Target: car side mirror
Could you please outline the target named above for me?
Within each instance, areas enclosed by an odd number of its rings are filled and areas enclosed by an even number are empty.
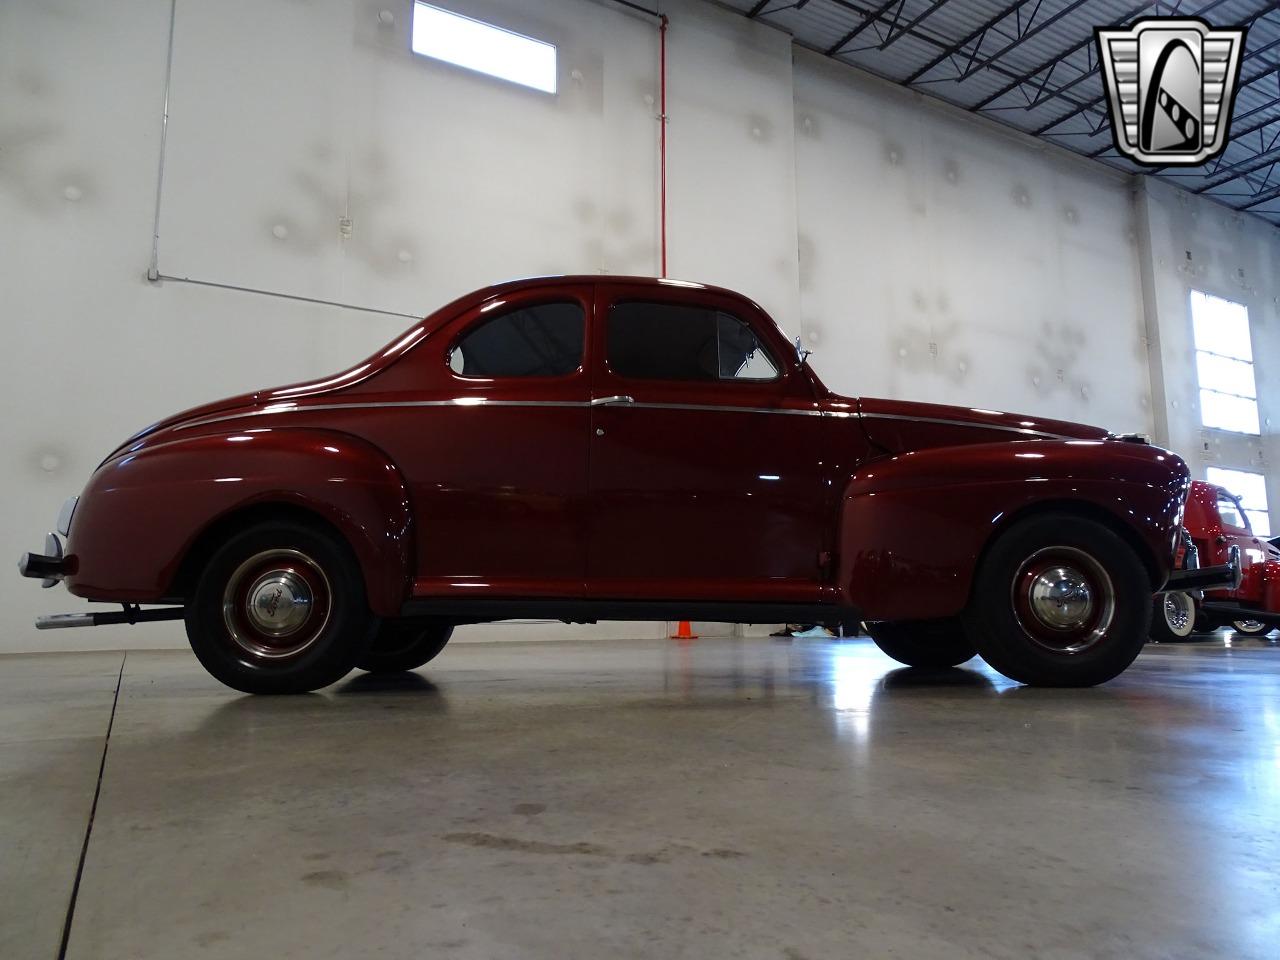
[[[812,351],[807,349],[803,346],[801,337],[797,336],[794,341],[794,345],[799,362],[803,364],[812,353]]]

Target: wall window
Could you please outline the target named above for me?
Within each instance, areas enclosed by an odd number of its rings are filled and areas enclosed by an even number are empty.
[[[1206,474],[1208,482],[1228,490],[1238,498],[1254,534],[1263,537],[1271,537],[1271,529],[1264,475],[1253,472],[1213,467],[1208,467]],[[1220,502],[1219,507],[1225,522],[1229,522],[1226,504]],[[1235,504],[1231,504],[1231,511],[1236,510]]]
[[[1190,296],[1200,397],[1201,422],[1206,427],[1257,435],[1260,431],[1248,313],[1243,305],[1193,290]]]
[[[557,51],[555,45],[518,34],[500,27],[454,13],[418,0],[414,6],[411,48],[414,52],[548,93],[555,93],[557,88]]]
[[[576,303],[549,303],[518,309],[481,321],[466,332],[449,354],[449,366],[459,376],[485,378],[508,377],[547,377],[568,375],[578,369],[582,362],[585,322],[582,307]]]
[[[641,379],[688,381],[766,381],[778,378],[778,367],[747,324],[730,314],[710,309],[649,302],[626,302],[613,305],[608,322],[608,365],[619,376]]]

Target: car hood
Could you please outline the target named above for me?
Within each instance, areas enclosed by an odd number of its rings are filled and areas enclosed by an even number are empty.
[[[842,405],[856,409],[866,432],[873,442],[895,453],[931,447],[1013,440],[1056,439],[1100,441],[1115,436],[1103,428],[1066,421],[978,408],[871,398],[841,401]]]

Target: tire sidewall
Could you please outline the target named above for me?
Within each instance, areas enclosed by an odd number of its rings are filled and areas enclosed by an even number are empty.
[[[966,629],[982,657],[996,670],[1021,683],[1050,686],[1090,686],[1112,679],[1130,665],[1146,643],[1152,616],[1152,584],[1145,568],[1130,545],[1101,523],[1074,516],[1047,515],[1023,521],[1007,531],[995,542],[981,564],[965,619]],[[1019,621],[1013,603],[1014,580],[1025,561],[1038,551],[1048,547],[1065,547],[1085,552],[1108,574],[1114,594],[1114,609],[1109,627],[1096,643],[1076,653],[1055,652],[1036,643]]]
[[[937,620],[882,622],[867,624],[867,630],[876,646],[889,657],[907,666],[929,669],[939,669],[958,666],[977,656],[977,650],[967,636],[961,623],[956,617]]]
[[[331,684],[349,672],[368,646],[377,622],[369,611],[360,569],[348,546],[332,534],[301,524],[279,522],[259,524],[230,538],[209,558],[184,617],[192,650],[209,673],[228,686],[249,693],[299,693]],[[240,564],[257,553],[277,549],[299,550],[318,565],[327,579],[330,592],[329,618],[314,641],[297,655],[277,662],[256,659],[232,640],[223,618],[223,598],[226,585]]]
[[[383,622],[373,640],[356,663],[358,668],[377,673],[396,673],[414,670],[433,660],[449,642],[454,629],[452,624],[417,621],[391,621]]]
[[[1198,603],[1188,594],[1182,592],[1178,594],[1191,604],[1191,613],[1187,626],[1181,633],[1168,622],[1166,594],[1157,594],[1153,602],[1150,637],[1159,642],[1175,642],[1189,640],[1196,633],[1199,614]]]

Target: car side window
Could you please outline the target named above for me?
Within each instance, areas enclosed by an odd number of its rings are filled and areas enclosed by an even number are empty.
[[[1218,508],[1221,520],[1225,525],[1247,529],[1247,522],[1237,504],[1233,499],[1219,496],[1218,501]]]
[[[454,373],[463,377],[493,378],[514,377],[552,377],[570,375],[582,365],[585,317],[582,307],[577,302],[554,302],[522,307],[481,320],[466,331],[449,353],[449,366]]]
[[[779,378],[779,367],[744,321],[726,312],[707,308],[642,301],[628,301],[614,304],[609,313],[607,358],[610,369],[619,376],[638,379],[689,381],[767,381]]]

